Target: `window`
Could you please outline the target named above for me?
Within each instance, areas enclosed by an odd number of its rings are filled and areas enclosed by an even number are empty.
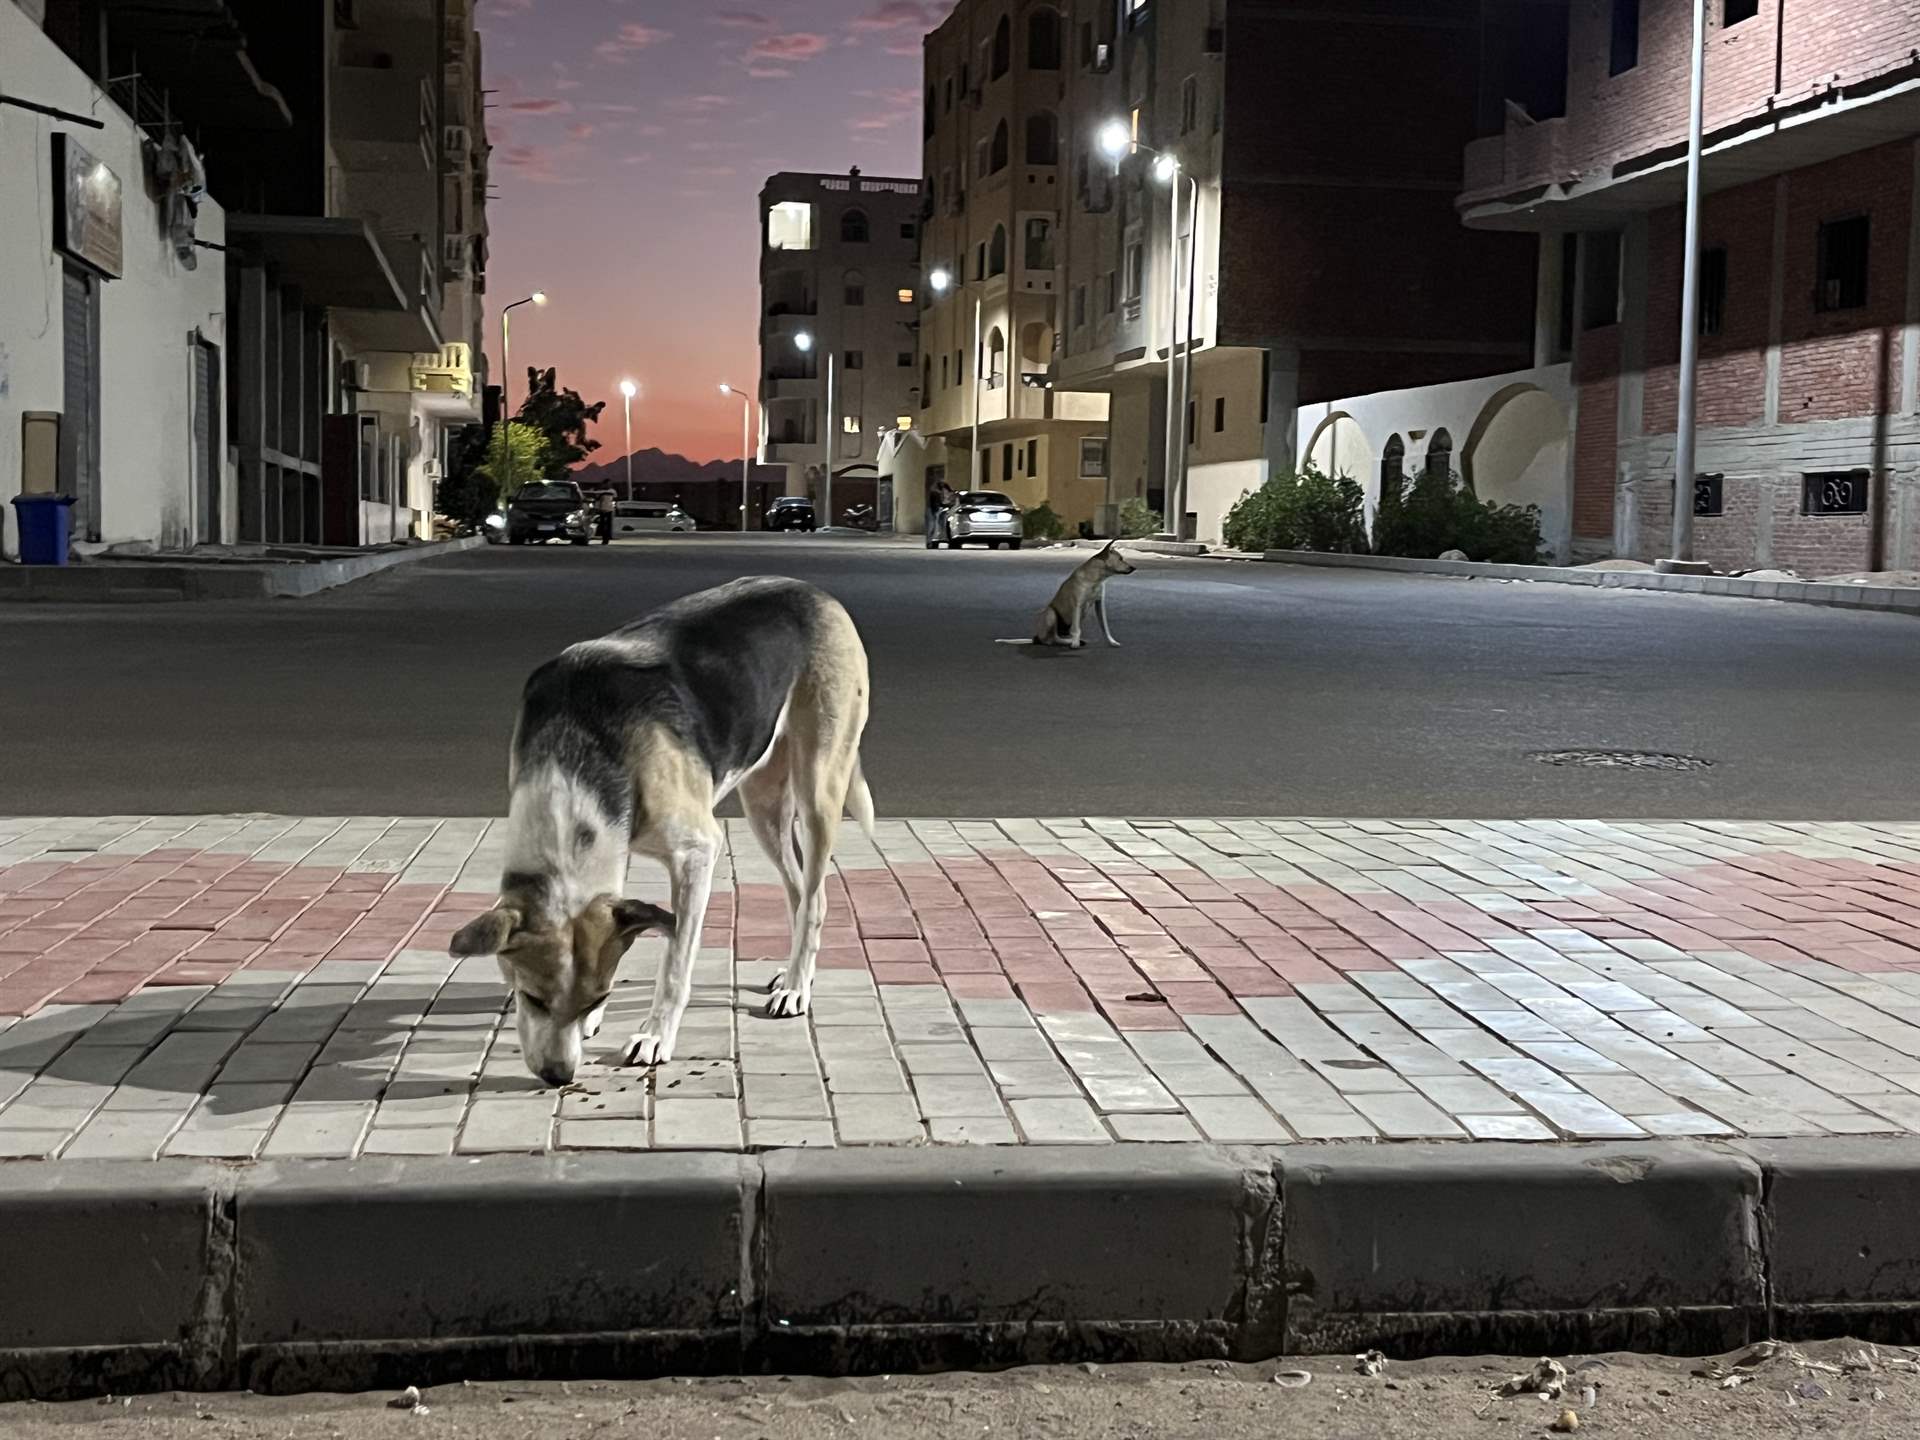
[[[901,368],[913,368],[915,357],[912,352],[897,352],[897,365]]]
[[[942,355],[941,360],[941,387],[946,388],[950,386],[949,363],[949,357]]]
[[[1755,17],[1758,13],[1759,0],[1725,0],[1723,15],[1723,26],[1731,26]]]
[[[896,429],[903,431],[910,431],[913,427],[913,418],[909,415],[901,415],[896,417]]]
[[[844,290],[844,304],[849,307],[864,307],[864,284],[848,283]]]
[[[1109,270],[1100,277],[1101,313],[1108,315],[1113,314],[1117,307],[1117,272]]]
[[[922,382],[920,388],[920,408],[924,410],[930,406],[933,387],[932,380],[932,357],[928,356],[923,359],[922,372]]]
[[[1028,476],[1038,475],[1039,465],[1038,461],[1039,443],[1037,439],[1030,439],[1027,443],[1025,463]]]
[[[1030,166],[1052,166],[1058,164],[1058,122],[1050,111],[1038,111],[1028,119],[1026,128],[1025,155],[1026,164]]]
[[[956,350],[954,357],[954,363],[955,385],[962,385],[966,383],[967,376],[965,354],[963,350]]]
[[[1866,306],[1870,239],[1870,220],[1866,215],[1822,223],[1818,235],[1816,310],[1826,312],[1858,308]]]
[[[1009,18],[1003,14],[999,21],[992,41],[990,79],[999,79],[1007,73],[1011,63],[1011,26]]]
[[[1442,428],[1435,431],[1429,443],[1424,466],[1426,476],[1431,480],[1447,480],[1452,474],[1453,441],[1448,429]]]
[[[975,280],[980,281],[986,279],[986,258],[987,248],[985,242],[981,242],[977,247],[975,261]]]
[[[844,434],[857,435],[861,433],[861,422],[858,415],[843,415],[842,420],[842,430]]]
[[[811,236],[812,207],[806,202],[779,202],[769,208],[767,226],[767,245],[770,250],[808,250],[812,249]]]
[[[1031,217],[1025,223],[1023,266],[1030,271],[1047,271],[1056,267],[1051,241],[1051,221],[1042,217]]]
[[[1578,232],[1569,232],[1562,237],[1560,251],[1558,338],[1557,350],[1563,357],[1571,354],[1575,340],[1579,237]]]
[[[1128,245],[1126,252],[1126,298],[1131,302],[1138,302],[1142,297],[1144,285],[1144,251],[1141,243],[1134,242]]]
[[[987,363],[986,384],[988,389],[998,389],[1004,386],[1006,378],[1006,339],[996,326],[987,336]]]
[[[1405,475],[1405,442],[1399,434],[1390,437],[1383,450],[1380,464],[1382,493],[1397,495],[1401,493]]]
[[[1061,19],[1057,11],[1044,6],[1035,9],[1028,18],[1027,51],[1027,63],[1030,70],[1053,71],[1061,67],[1062,58]]]
[[[864,351],[855,350],[844,352],[842,363],[844,370],[862,370],[864,365]]]
[[[989,253],[988,276],[998,276],[1006,273],[1008,258],[1007,254],[1008,242],[1006,228],[1002,225],[997,225],[993,233]]]
[[[1010,158],[1010,146],[1009,129],[1007,123],[1003,120],[997,126],[992,139],[989,160],[989,174],[997,173],[1006,168]]]
[[[923,138],[931,138],[935,135],[937,126],[937,96],[935,88],[930,84],[925,96],[923,119]]]
[[[914,240],[917,235],[917,227],[915,222],[908,221],[901,224],[900,229],[900,235],[903,240]]]
[[[1197,77],[1188,76],[1183,85],[1180,134],[1187,135],[1197,128],[1199,108],[1199,85]]]
[[[1012,479],[1014,471],[1014,447],[1011,443],[1002,445],[1002,473],[1003,483]]]
[[[843,213],[841,220],[841,242],[846,243],[865,244],[869,239],[869,221],[864,211],[857,209],[851,209]]]
[[[1084,327],[1087,322],[1087,288],[1084,284],[1074,287],[1072,298],[1072,324],[1075,329]]]
[[[1107,473],[1107,441],[1103,437],[1081,438],[1080,449],[1079,474],[1081,478],[1103,478]]]
[[[1581,291],[1582,329],[1589,330],[1614,325],[1618,322],[1621,236],[1613,232],[1596,232],[1585,235],[1582,244],[1583,271],[1580,282]]]
[[[1810,473],[1803,477],[1803,500],[1802,513],[1809,516],[1862,515],[1866,513],[1870,479],[1870,474],[1865,469],[1845,472]]]
[[[1640,0],[1612,0],[1610,74],[1616,76],[1635,68],[1639,62],[1640,24]]]
[[[1724,515],[1724,477],[1720,474],[1704,474],[1695,476],[1693,496],[1693,512],[1696,517],[1718,517]]]
[[[1226,427],[1226,401],[1224,397],[1217,397],[1214,403],[1213,428],[1214,433],[1223,433]]]
[[[1712,247],[1701,252],[1699,268],[1699,333],[1703,336],[1719,336],[1723,329],[1727,296],[1728,268],[1728,253],[1725,247]]]

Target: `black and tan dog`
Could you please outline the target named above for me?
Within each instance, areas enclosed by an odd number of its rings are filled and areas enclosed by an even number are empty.
[[[646,1020],[623,1051],[628,1063],[649,1065],[672,1058],[723,836],[713,809],[738,788],[747,819],[784,881],[792,929],[790,961],[770,987],[769,1014],[790,1017],[807,1011],[825,911],[825,880],[843,809],[871,833],[874,813],[858,755],[869,707],[868,661],[854,624],[837,600],[799,581],[759,576],[686,597],[600,639],[575,645],[534,672],[526,686],[511,752],[507,852],[499,903],[453,937],[453,955],[494,955],[516,995],[520,1039],[528,1069],[551,1084],[567,1084],[603,1018],[620,960],[637,937],[651,931],[671,936]],[[673,912],[619,897],[627,851],[663,861],[670,878]]]

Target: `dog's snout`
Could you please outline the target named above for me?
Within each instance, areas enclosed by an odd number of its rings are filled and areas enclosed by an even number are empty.
[[[573,1068],[557,1062],[542,1066],[537,1072],[537,1076],[546,1084],[553,1087],[562,1087],[572,1083]]]

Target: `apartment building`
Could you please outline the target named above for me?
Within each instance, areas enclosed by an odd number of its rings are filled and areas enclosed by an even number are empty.
[[[1047,503],[1070,525],[1092,521],[1109,496],[1105,397],[1057,386],[1052,375],[1062,305],[1061,208],[1069,170],[1063,130],[1066,89],[1072,65],[1068,8],[1029,0],[964,0],[925,40],[923,142],[926,195],[920,260],[928,282],[921,301],[918,385],[923,447],[900,446],[902,489],[923,512],[926,488],[942,478],[955,489],[979,488],[1003,491],[1025,508]]]
[[[878,463],[892,433],[914,427],[916,410],[915,329],[920,294],[919,251],[920,182],[910,178],[865,176],[857,168],[845,174],[779,173],[768,178],[760,194],[761,266],[760,461],[786,469],[785,494],[813,497],[822,523],[836,523],[853,504],[873,504],[885,528],[894,509],[891,485],[882,485]],[[824,512],[831,469],[832,517]]]
[[[485,259],[486,148],[473,0],[197,0],[191,5],[128,4],[118,0],[11,0],[0,7],[0,220],[12,255],[42,257],[0,281],[0,495],[46,484],[43,455],[55,455],[53,486],[74,495],[79,543],[140,543],[169,549],[207,543],[363,545],[430,535],[435,474],[452,430],[481,416],[480,331]],[[69,191],[61,208],[46,203],[57,172]]]
[[[1709,0],[1700,261],[1697,473],[1689,478],[1697,555],[1724,568],[1788,567],[1806,575],[1920,566],[1920,0],[1835,0],[1816,6]],[[1577,0],[1564,7],[1563,108],[1544,114],[1509,106],[1503,128],[1469,146],[1460,211],[1468,227],[1542,236],[1540,354],[1570,365],[1570,469],[1564,480],[1574,553],[1654,558],[1669,553],[1680,346],[1684,176],[1693,10],[1689,0]]]
[[[1060,279],[1063,337],[1052,373],[1057,387],[1110,395],[1112,492],[1165,512],[1170,471],[1185,475],[1182,530],[1213,541],[1231,504],[1317,444],[1332,468],[1366,478],[1375,497],[1386,439],[1340,429],[1329,404],[1345,396],[1459,383],[1528,366],[1532,349],[1535,239],[1464,228],[1451,206],[1465,145],[1497,120],[1504,76],[1524,76],[1528,25],[1516,0],[1381,0],[1347,7],[1293,0],[1076,0],[1066,7]],[[1115,162],[1099,142],[1114,125],[1136,143]]]

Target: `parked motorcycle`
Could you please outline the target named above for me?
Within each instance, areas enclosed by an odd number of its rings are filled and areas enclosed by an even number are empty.
[[[878,524],[876,511],[872,505],[862,503],[850,506],[843,512],[842,523],[847,527],[875,531]]]

